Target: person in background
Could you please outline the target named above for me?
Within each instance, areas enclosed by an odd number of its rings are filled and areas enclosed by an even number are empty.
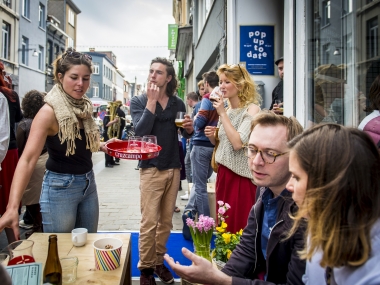
[[[0,120],[2,127],[1,129],[0,127],[0,172],[1,170],[1,164],[5,157],[8,149],[10,133],[9,132],[9,110],[7,98],[4,95],[0,93]],[[1,186],[0,184],[0,188],[1,190]]]
[[[195,255],[186,249],[182,249],[183,254],[192,261],[192,266],[182,266],[166,255],[165,259],[175,272],[184,279],[194,283],[209,284],[246,284],[259,285],[288,284],[299,285],[303,284],[302,279],[305,272],[306,261],[299,258],[298,252],[304,245],[304,228],[300,227],[286,240],[286,233],[292,228],[293,222],[289,215],[296,213],[298,209],[289,192],[285,187],[291,175],[289,171],[289,151],[287,143],[302,132],[302,127],[294,116],[289,118],[266,111],[262,111],[253,119],[251,132],[248,145],[244,150],[248,160],[248,167],[257,183],[262,186],[257,201],[250,211],[247,225],[244,230],[240,242],[232,253],[224,268],[220,271],[207,260]]]
[[[205,94],[206,94],[204,85],[204,81],[202,80],[200,80],[197,84],[198,88],[198,92],[197,92],[199,96],[199,100],[200,102]]]
[[[235,233],[239,231],[245,227],[249,213],[255,202],[256,196],[256,186],[253,180],[252,174],[246,166],[246,161],[243,146],[248,143],[252,119],[260,110],[259,106],[261,99],[254,82],[244,66],[223,64],[218,69],[220,91],[216,99],[213,104],[219,116],[219,132],[218,137],[220,142],[215,155],[216,161],[219,165],[215,188],[216,197],[216,201],[222,201],[231,205],[226,222],[228,225],[228,231]],[[205,127],[205,135],[210,139],[211,143],[215,144],[215,133],[216,127],[210,126]],[[223,99],[228,99],[230,108],[225,109]]]
[[[359,129],[364,131],[370,135],[376,145],[380,142],[380,74],[375,79],[370,88],[368,99],[369,99],[369,105],[364,111],[372,113],[365,117],[358,127]]]
[[[108,137],[108,128],[114,124],[118,122],[119,118],[117,117],[113,118],[115,119],[111,121],[111,117],[109,107],[106,110],[106,115],[104,116],[103,123],[103,129],[104,127],[103,133],[103,137],[105,141],[107,141],[111,138]],[[105,167],[109,168],[113,168],[113,166],[117,166],[120,164],[114,160],[114,158],[106,153],[105,154]]]
[[[123,131],[125,127],[126,123],[126,117],[124,112],[121,108],[123,105],[122,101],[119,100],[115,102],[118,103],[118,107],[117,108],[116,113],[119,118],[120,122],[120,127],[118,139],[121,139]],[[113,159],[118,163],[121,160],[118,158]]]
[[[307,260],[306,271],[303,281],[307,284],[348,284],[363,285],[380,284],[380,157],[379,152],[372,140],[366,133],[353,128],[349,128],[336,124],[326,124],[313,127],[294,139],[289,143],[290,153],[289,167],[292,176],[287,185],[287,189],[292,193],[292,197],[299,208],[298,213],[293,213],[294,225],[290,235],[294,232],[305,219],[307,220],[306,236],[307,242],[300,251],[301,258]]]
[[[23,219],[19,221],[20,228],[28,229],[33,228],[33,231],[42,231],[42,219],[39,201],[43,179],[45,172],[45,166],[48,156],[46,145],[45,145],[42,150],[28,184],[22,198],[22,205],[26,205],[26,210],[24,214]],[[43,94],[36,90],[30,90],[23,98],[21,107],[22,107],[24,118],[18,123],[16,138],[17,136],[17,143],[19,156],[21,157],[26,145],[29,136],[32,123],[35,116],[45,103]]]
[[[175,123],[177,111],[186,112],[185,104],[175,93],[177,86],[177,81],[174,67],[170,61],[164,58],[157,57],[151,61],[147,89],[147,93],[132,98],[130,108],[136,136],[153,135],[157,137],[157,142],[162,148],[158,157],[148,160],[140,160],[140,167],[141,217],[139,243],[139,257],[138,268],[141,272],[140,284],[155,284],[154,273],[165,283],[170,283],[174,282],[173,276],[164,264],[163,257],[167,250],[166,246],[172,227],[172,218],[179,186],[181,164],[180,160],[177,127]],[[190,138],[194,131],[192,121],[189,116],[185,114],[182,133],[185,138]]]
[[[283,56],[275,61],[278,70],[278,74],[280,78],[280,81],[274,89],[272,93],[272,102],[270,106],[269,110],[274,110],[272,111],[277,114],[281,114],[283,113],[279,108],[284,105],[283,104],[283,88],[284,68],[284,63]],[[276,104],[276,100],[278,100],[282,103]]]
[[[19,97],[17,93],[11,89],[12,85],[10,81],[5,81],[4,72],[4,64],[0,61],[0,91],[6,98],[8,104],[9,120],[9,126],[8,130],[9,136],[9,143],[6,155],[1,164],[2,169],[0,172],[0,185],[2,186],[0,189],[0,215],[5,215],[7,204],[10,197],[11,185],[14,174],[19,158],[18,154],[15,128],[17,123],[22,119],[22,113],[21,111]],[[8,243],[10,243],[16,240],[17,236],[15,236],[12,230],[6,228],[6,232]],[[17,205],[17,215],[19,206]]]
[[[46,104],[41,108],[34,119],[26,145],[17,167],[12,183],[10,196],[6,211],[0,219],[0,230],[6,228],[12,228],[15,236],[19,237],[19,217],[18,210],[20,202],[45,143],[47,147],[49,155],[46,165],[46,170],[43,182],[40,203],[43,222],[43,231],[49,233],[70,233],[72,229],[80,227],[87,228],[89,233],[97,233],[99,210],[98,198],[92,163],[92,152],[105,151],[105,142],[99,142],[99,130],[92,118],[93,107],[90,100],[85,94],[89,87],[92,70],[92,64],[90,55],[80,53],[70,48],[53,62],[55,84],[52,89],[45,97]]]
[[[209,201],[207,191],[207,179],[209,179],[213,172],[211,165],[211,160],[214,148],[214,144],[211,143],[209,139],[205,134],[205,128],[208,126],[215,126],[218,124],[219,116],[210,99],[210,94],[214,88],[218,86],[219,78],[215,71],[211,71],[204,74],[203,77],[204,85],[206,94],[202,98],[198,112],[194,118],[194,134],[192,137],[192,144],[191,159],[193,183],[188,202],[182,216],[183,224],[183,228],[182,232],[185,239],[192,240],[190,230],[186,222],[187,218],[195,219],[196,214],[201,215],[210,216],[210,212]]]
[[[193,137],[189,138],[191,139],[187,139],[186,147],[187,149],[185,157],[185,162],[186,178],[188,183],[192,183],[192,179],[191,164],[190,155],[192,147],[192,139]],[[186,102],[189,107],[191,107],[195,112],[195,107],[198,103],[199,98],[196,92],[191,92],[186,95]],[[189,196],[189,192],[190,191],[186,190],[184,195],[183,195],[179,197],[183,200],[188,200]],[[194,112],[192,114],[192,118],[194,118]]]

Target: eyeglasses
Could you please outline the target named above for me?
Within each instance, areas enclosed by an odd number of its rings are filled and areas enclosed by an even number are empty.
[[[85,60],[90,61],[92,60],[92,57],[90,55],[79,52],[73,51],[69,51],[65,52],[62,56],[62,60],[63,60],[67,57],[70,57],[78,59],[79,58],[83,57]]]
[[[243,147],[245,156],[250,159],[254,159],[256,157],[257,153],[260,153],[262,159],[265,163],[269,164],[273,164],[276,160],[277,157],[287,154],[288,152],[277,154],[275,152],[271,151],[263,151],[253,147],[245,146]]]
[[[231,64],[233,65],[228,65],[232,68],[233,68],[237,66],[238,66],[242,75],[244,80],[245,80],[245,77],[243,72],[240,66],[240,64]]]

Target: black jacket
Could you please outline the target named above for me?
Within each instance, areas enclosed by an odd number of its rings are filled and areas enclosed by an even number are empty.
[[[299,228],[295,234],[290,238],[284,240],[286,234],[292,226],[292,221],[289,216],[289,213],[294,213],[297,209],[296,203],[292,200],[290,192],[278,202],[278,212],[275,226],[273,227],[268,241],[267,250],[267,260],[264,259],[261,248],[261,232],[263,219],[264,207],[262,200],[262,196],[266,188],[260,187],[260,195],[256,203],[252,208],[249,216],[247,225],[243,232],[240,243],[236,248],[222,271],[232,277],[232,284],[253,284],[257,285],[272,284],[304,284],[301,277],[305,274],[306,260],[300,260],[297,251],[303,249],[304,243],[304,226]],[[261,272],[266,272],[267,276],[266,282],[256,279]]]
[[[269,110],[272,110],[275,102],[275,100],[281,100],[282,103],[283,101],[283,81],[282,79],[274,89],[272,93],[272,101]]]

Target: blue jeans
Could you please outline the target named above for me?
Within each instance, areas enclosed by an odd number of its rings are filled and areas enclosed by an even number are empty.
[[[204,214],[202,215],[210,216],[210,211],[207,190],[207,179],[212,175],[213,171],[211,167],[211,160],[214,147],[208,147],[193,145],[193,147],[190,155],[191,161],[191,165],[193,185],[191,190],[189,199],[188,203],[185,208],[185,211],[192,211],[193,213],[198,212],[198,215]]]
[[[87,173],[82,175],[65,174],[57,173],[47,170],[44,176],[40,200],[43,228],[44,232],[51,233],[70,233],[75,228],[87,228],[89,233],[96,233],[98,224],[99,214],[99,208],[97,190],[93,170]]]

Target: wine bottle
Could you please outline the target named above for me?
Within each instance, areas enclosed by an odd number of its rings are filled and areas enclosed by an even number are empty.
[[[43,282],[58,285],[62,285],[62,269],[59,258],[58,254],[57,235],[49,235],[49,244],[48,253],[47,257],[43,274]]]

